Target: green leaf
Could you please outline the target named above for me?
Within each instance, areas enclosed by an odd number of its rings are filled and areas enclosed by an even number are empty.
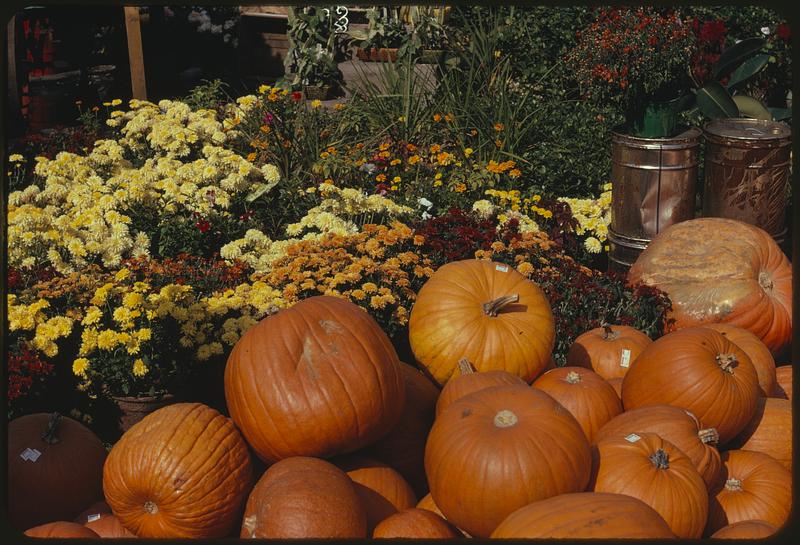
[[[713,79],[719,79],[720,75],[733,68],[754,55],[764,47],[766,41],[761,38],[748,38],[726,49],[715,64],[713,68],[712,75]]]
[[[253,202],[276,186],[279,181],[274,181],[266,184],[262,183],[256,184],[254,191],[247,195],[245,199],[247,202],[251,203]]]
[[[759,54],[745,61],[731,74],[730,79],[726,87],[729,91],[734,89],[742,83],[762,70],[767,64],[769,59],[769,55],[763,54]]]
[[[703,87],[698,90],[696,94],[696,102],[699,109],[706,117],[713,118],[722,118],[739,117],[739,112],[738,107],[729,93],[722,85],[715,81],[711,81]]]
[[[763,103],[751,97],[743,95],[736,95],[733,99],[742,115],[752,118],[773,121],[773,116],[772,115]]]
[[[786,120],[791,119],[792,111],[788,108],[767,108],[772,115],[775,121],[782,121]]]

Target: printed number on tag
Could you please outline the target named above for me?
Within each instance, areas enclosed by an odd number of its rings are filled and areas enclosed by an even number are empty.
[[[622,350],[620,366],[626,368],[630,366],[630,356],[631,352],[627,349]]]
[[[631,434],[627,436],[626,435],[625,439],[630,442],[633,443],[638,441],[642,438],[639,435],[635,434]]]
[[[496,264],[496,270],[502,272],[508,272],[509,268],[507,265],[502,265],[498,264],[497,266]]]
[[[36,449],[26,448],[19,456],[24,460],[29,461],[36,462],[41,455],[41,452]]]

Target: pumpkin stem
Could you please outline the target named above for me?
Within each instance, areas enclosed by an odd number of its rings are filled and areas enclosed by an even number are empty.
[[[51,416],[47,427],[45,431],[41,437],[45,442],[49,444],[53,444],[57,443],[61,440],[57,435],[58,428],[62,419],[62,415],[57,412],[53,412]]]
[[[144,509],[147,513],[152,515],[157,513],[158,511],[158,506],[153,502],[148,500],[144,504]]]
[[[458,362],[458,368],[461,375],[470,374],[475,373],[475,369],[473,365],[470,361],[465,358],[461,358]]]
[[[502,410],[495,414],[494,420],[494,424],[496,427],[503,428],[514,426],[518,420],[516,414],[509,410]]]
[[[718,354],[716,357],[716,361],[723,371],[733,374],[734,373],[733,369],[738,362],[737,357],[733,354]]]
[[[576,384],[580,382],[581,382],[581,376],[578,372],[574,371],[569,371],[566,376],[566,381],[570,384]]]
[[[669,456],[667,452],[662,449],[658,449],[657,451],[649,456],[649,458],[654,467],[658,469],[669,469]]]
[[[483,303],[483,310],[485,314],[492,317],[496,317],[502,308],[511,303],[515,303],[519,301],[519,294],[512,294],[506,296],[500,297],[490,301]]]
[[[604,323],[601,326],[603,327],[604,331],[602,335],[603,340],[609,341],[610,340],[614,340],[619,337],[619,333],[613,330],[610,324]]]
[[[766,291],[772,291],[774,286],[773,282],[768,273],[762,271],[759,274],[758,281],[760,286]]]
[[[698,431],[698,435],[701,441],[705,444],[717,444],[719,440],[719,435],[718,431],[714,428],[706,428]]]
[[[732,491],[742,491],[742,483],[739,479],[731,478],[726,481],[725,488]]]

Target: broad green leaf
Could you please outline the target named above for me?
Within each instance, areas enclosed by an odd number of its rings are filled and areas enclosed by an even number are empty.
[[[743,95],[738,95],[733,97],[733,99],[739,110],[741,115],[757,119],[772,121],[773,117],[767,108],[759,101],[751,97]]]
[[[265,194],[277,185],[278,181],[266,183],[261,183],[255,184],[255,188],[251,193],[246,196],[245,200],[250,203],[254,202],[256,200],[260,197]]]
[[[775,121],[782,121],[786,120],[791,119],[792,111],[788,108],[767,108],[772,115]]]
[[[732,69],[737,66],[745,60],[753,56],[764,47],[765,41],[761,38],[748,38],[726,49],[714,65],[712,73],[712,78],[717,79],[727,71]]]
[[[711,81],[703,87],[699,89],[696,94],[696,102],[699,109],[706,117],[713,118],[727,118],[739,116],[739,110],[733,99],[724,87],[716,81]]]
[[[761,71],[765,67],[769,60],[769,55],[763,54],[759,54],[745,61],[731,74],[730,79],[727,85],[727,89],[731,91],[754,75]]]

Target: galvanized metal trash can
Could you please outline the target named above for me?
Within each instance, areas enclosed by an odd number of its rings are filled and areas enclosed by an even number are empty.
[[[618,133],[612,133],[612,188],[611,221],[608,237],[609,243],[609,268],[626,271],[653,238],[657,234],[673,224],[695,218],[695,199],[698,171],[698,153],[702,132],[697,128],[691,128],[676,136],[656,139],[635,137]]]
[[[758,226],[768,232],[780,245],[787,235],[786,218],[787,191],[789,186],[790,174],[791,128],[786,123],[752,119],[719,119],[708,122],[704,128],[706,143],[705,178],[702,215],[735,219]]]

